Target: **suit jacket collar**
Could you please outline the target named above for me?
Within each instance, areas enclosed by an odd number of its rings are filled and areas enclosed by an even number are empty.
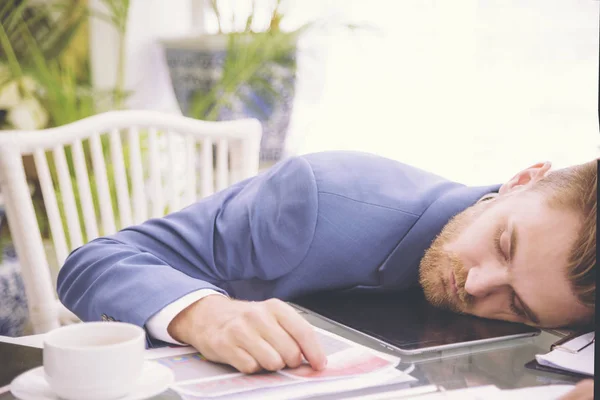
[[[443,193],[427,208],[409,231],[378,269],[380,274],[380,282],[383,288],[394,289],[401,289],[418,285],[418,270],[421,259],[437,235],[451,218],[475,203],[485,195],[499,190],[500,185],[470,187],[459,184],[455,184]]]

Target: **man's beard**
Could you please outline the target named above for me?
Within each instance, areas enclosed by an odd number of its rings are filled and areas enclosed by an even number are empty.
[[[466,312],[474,298],[465,291],[465,285],[467,278],[467,271],[458,257],[444,249],[447,244],[455,241],[465,228],[469,225],[487,209],[488,204],[476,204],[452,218],[437,236],[425,254],[420,263],[420,282],[427,300],[434,306],[448,309],[455,312]],[[449,269],[453,270],[457,289],[457,295],[450,294],[453,292],[452,282],[448,279]]]

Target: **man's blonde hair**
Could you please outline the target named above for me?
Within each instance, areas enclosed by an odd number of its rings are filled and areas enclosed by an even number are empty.
[[[595,310],[596,274],[596,230],[598,162],[595,160],[587,163],[551,172],[533,186],[534,190],[543,190],[551,195],[549,199],[549,205],[556,208],[575,211],[579,217],[581,223],[578,234],[569,254],[567,270],[567,275],[573,291],[580,302],[591,310]]]

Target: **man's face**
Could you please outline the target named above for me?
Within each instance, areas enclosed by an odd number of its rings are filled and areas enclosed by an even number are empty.
[[[447,224],[428,250],[421,262],[420,278],[426,297],[432,304],[449,309],[482,317],[518,322],[541,327],[558,327],[580,322],[592,313],[579,303],[567,280],[566,269],[569,252],[578,232],[579,222],[575,213],[555,209],[548,206],[543,194],[528,190],[476,204],[455,217]]]

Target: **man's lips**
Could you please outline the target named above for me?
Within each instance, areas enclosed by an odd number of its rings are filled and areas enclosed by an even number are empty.
[[[459,295],[458,294],[458,289],[456,283],[455,275],[453,270],[451,270],[450,273],[450,281],[449,279],[450,285],[450,289],[455,296]]]

